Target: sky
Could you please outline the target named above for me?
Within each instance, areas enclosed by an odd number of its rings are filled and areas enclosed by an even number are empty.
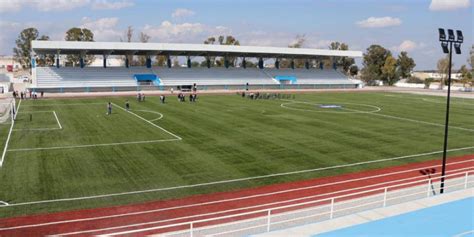
[[[332,41],[344,42],[353,50],[365,51],[371,44],[378,44],[392,51],[395,56],[401,51],[407,51],[417,64],[414,70],[426,70],[435,69],[437,61],[444,56],[438,40],[438,27],[456,29],[464,31],[463,55],[454,55],[453,60],[455,68],[465,64],[472,46],[473,32],[473,8],[471,0],[280,0],[124,0],[0,0],[0,55],[12,55],[12,49],[20,31],[25,28],[34,27],[38,29],[41,35],[48,35],[53,40],[64,40],[65,32],[72,27],[86,27],[94,33],[95,41],[119,41],[125,38],[125,31],[128,26],[133,26],[136,42],[141,31],[151,36],[150,42],[171,43],[201,43],[210,36],[231,35],[238,39],[241,45],[256,46],[277,46],[286,47],[294,41],[297,35],[304,35],[306,39],[304,47],[326,49]],[[357,59],[359,65],[362,59]]]

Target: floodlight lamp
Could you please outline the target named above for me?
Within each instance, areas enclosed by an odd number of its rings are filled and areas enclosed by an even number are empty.
[[[445,41],[446,39],[446,37],[445,30],[441,28],[438,29],[439,33],[439,40],[441,41]]]
[[[456,54],[461,54],[461,43],[455,43],[454,46]]]
[[[463,34],[461,30],[456,30],[457,36],[457,42],[459,43],[463,43]]]
[[[444,53],[447,53],[445,54],[449,53],[448,44],[447,42],[442,42],[441,45],[442,48]]]
[[[450,41],[454,41],[455,40],[454,31],[452,29],[448,29],[448,40]]]

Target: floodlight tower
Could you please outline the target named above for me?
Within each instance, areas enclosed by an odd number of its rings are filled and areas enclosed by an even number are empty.
[[[439,41],[441,42],[441,46],[445,54],[449,54],[448,79],[448,88],[446,110],[445,129],[444,140],[443,155],[442,168],[440,190],[440,194],[444,193],[444,188],[446,168],[446,158],[448,138],[448,132],[449,116],[450,104],[451,82],[452,57],[453,43],[455,50],[456,54],[461,54],[461,45],[463,42],[463,36],[462,31],[456,29],[457,40],[452,29],[448,29],[448,38],[446,38],[446,34],[444,29],[439,28]],[[449,43],[449,49],[447,48]]]

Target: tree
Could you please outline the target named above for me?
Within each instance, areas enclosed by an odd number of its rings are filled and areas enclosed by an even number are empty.
[[[80,28],[74,27],[69,29],[66,33],[65,40],[68,41],[94,41],[94,35],[89,29],[85,28]],[[81,57],[80,55],[67,55],[67,63],[74,65],[72,66],[78,65]],[[84,62],[86,65],[90,65],[94,60],[94,55],[88,55],[84,57]]]
[[[38,55],[36,62],[38,66],[50,66],[54,64],[55,55],[53,54],[48,54],[44,55]],[[47,41],[50,39],[49,36],[43,35],[36,40],[42,40]]]
[[[441,77],[440,84],[439,88],[442,89],[444,86],[446,82],[447,76],[448,78],[449,66],[449,58],[447,57],[445,57],[437,61],[437,70]]]
[[[284,59],[280,59],[279,63],[281,68],[290,68],[291,64],[291,61],[293,60],[295,68],[303,68],[306,61],[301,59],[293,59],[295,60],[291,59],[283,58]],[[295,40],[294,38],[293,42],[288,45],[289,48],[302,48],[305,44],[306,40],[306,36],[304,34],[302,35],[296,35]]]
[[[36,40],[39,34],[38,30],[35,28],[27,28],[23,30],[22,30],[19,35],[15,42],[17,46],[13,49],[14,55],[15,60],[19,61],[23,68],[30,68],[31,66],[31,42],[32,40]]]
[[[462,65],[459,71],[461,79],[461,83],[463,83],[463,85],[465,88],[467,84],[468,85],[472,86],[472,74],[468,69],[466,66],[467,65]]]
[[[474,71],[474,45],[472,45],[470,52],[470,56],[468,60],[469,63],[471,67],[471,75]]]
[[[397,68],[399,75],[403,78],[408,78],[411,76],[411,72],[416,65],[413,59],[408,56],[407,52],[403,51],[399,54],[397,61],[398,68]]]
[[[386,82],[391,86],[395,84],[399,79],[397,72],[397,60],[390,55],[388,55],[382,68],[382,72],[383,78],[381,79],[385,82]]]
[[[204,41],[204,44],[215,44],[216,42],[220,45],[230,45],[239,46],[240,42],[234,37],[230,35],[226,36],[225,36],[220,35],[217,39],[214,37],[210,37]],[[207,60],[211,60],[211,66],[216,66],[221,67],[225,65],[224,61],[226,60],[222,57],[217,60],[216,61],[216,57],[207,56],[205,57],[206,61],[201,62],[201,66],[206,67],[207,67]],[[236,57],[227,57],[228,63],[229,61],[229,66],[232,67],[236,66],[236,61],[237,63]]]
[[[128,43],[132,42],[133,37],[133,33],[134,31],[132,26],[128,26],[124,34],[124,38],[126,39],[120,38],[121,43],[122,42],[128,42]],[[133,62],[133,55],[127,55],[123,58],[124,62],[127,58],[128,60],[128,62],[131,63]]]
[[[379,45],[371,45],[367,50],[367,51],[363,56],[363,68],[361,71],[361,79],[371,86],[377,80],[383,80],[382,69],[385,63],[388,56],[391,56],[391,52],[383,47]]]
[[[349,69],[355,62],[356,61],[352,58],[346,57],[338,57],[336,58],[332,58],[332,62],[335,62],[337,67],[341,67],[344,73],[349,73]],[[334,50],[341,50],[345,51],[349,50],[349,46],[347,44],[338,42],[331,42],[329,49]]]
[[[149,41],[151,37],[147,34],[143,32],[140,32],[139,39],[139,40],[141,43],[145,43],[149,42]],[[146,64],[146,62],[147,56],[139,56],[136,65],[141,66],[145,66]]]
[[[355,65],[351,65],[349,69],[349,75],[353,77],[357,75],[359,71],[359,70],[358,66],[354,64]]]

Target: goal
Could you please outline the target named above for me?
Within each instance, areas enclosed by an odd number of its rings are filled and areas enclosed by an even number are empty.
[[[7,124],[12,122],[16,116],[16,112],[15,101],[14,99],[7,98],[9,99],[0,99],[0,124]]]

